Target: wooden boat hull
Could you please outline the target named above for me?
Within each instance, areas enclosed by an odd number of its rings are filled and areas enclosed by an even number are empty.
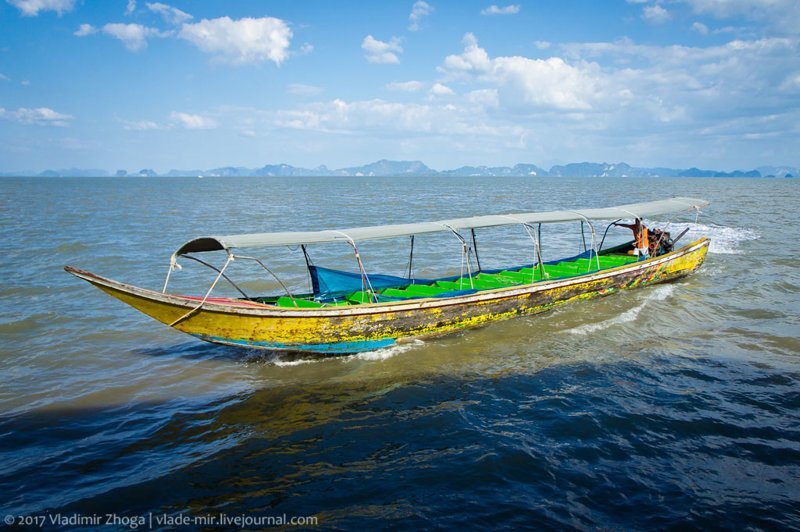
[[[615,268],[593,272],[581,276],[484,291],[458,297],[419,299],[394,302],[318,308],[283,308],[253,302],[223,299],[210,300],[183,320],[179,320],[199,305],[199,299],[161,293],[125,284],[70,267],[64,269],[157,320],[205,341],[242,347],[337,354],[355,353],[388,346],[404,339],[445,333],[497,320],[543,312],[570,301],[605,295],[621,290],[672,280],[690,274],[702,265],[710,242],[704,238],[665,255]]]

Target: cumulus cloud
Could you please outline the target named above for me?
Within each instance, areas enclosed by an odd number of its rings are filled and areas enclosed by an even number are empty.
[[[149,10],[158,14],[169,24],[179,25],[192,19],[192,16],[174,7],[162,3],[156,2],[153,3],[147,2],[146,5]]]
[[[123,125],[123,129],[131,131],[142,131],[157,130],[162,128],[159,124],[153,121],[144,120],[138,121],[133,121],[121,120]]]
[[[413,4],[409,19],[410,22],[408,27],[409,31],[418,31],[421,29],[421,25],[424,18],[433,12],[433,6],[422,0],[418,0]]]
[[[657,24],[663,23],[668,21],[672,18],[668,10],[657,4],[656,4],[643,7],[642,14],[643,19],[649,22]]]
[[[82,37],[94,34],[98,31],[95,27],[90,24],[83,23],[79,26],[78,30],[74,32],[74,36]]]
[[[0,118],[11,120],[26,125],[66,127],[74,117],[70,115],[59,113],[47,107],[33,108],[24,108],[20,107],[15,111],[10,111],[0,108]]]
[[[397,54],[402,53],[403,50],[399,43],[399,39],[394,37],[388,42],[381,41],[375,38],[371,35],[367,35],[362,42],[361,46],[363,51],[368,62],[379,64],[394,64],[399,63],[399,58]]]
[[[128,0],[128,2],[126,7],[125,16],[130,15],[135,11],[136,7],[136,0]]]
[[[400,82],[392,82],[386,85],[386,88],[390,90],[406,92],[417,92],[424,88],[425,84],[419,81],[411,80],[412,81]]]
[[[431,95],[436,96],[450,96],[456,93],[449,87],[440,83],[435,83],[430,90]]]
[[[510,15],[519,13],[522,7],[518,4],[512,4],[504,7],[500,7],[496,5],[491,5],[485,9],[481,10],[481,15]]]
[[[319,94],[323,92],[323,89],[320,87],[312,85],[295,83],[287,85],[286,93],[299,96],[314,96]]]
[[[226,16],[214,19],[204,19],[197,23],[183,25],[178,36],[221,61],[233,64],[257,63],[267,61],[271,61],[278,65],[288,58],[292,32],[288,25],[281,19],[269,17],[257,18],[245,18],[234,20]]]
[[[21,12],[23,16],[36,16],[43,11],[55,11],[59,16],[66,12],[70,11],[74,8],[75,0],[6,0],[12,5],[18,8]]]
[[[172,112],[170,115],[170,120],[176,124],[188,129],[196,130],[207,129],[214,129],[218,127],[217,121],[201,115],[178,112]]]
[[[473,34],[467,34],[464,39],[465,48],[461,54],[447,56],[439,70],[449,77],[467,79],[473,77],[496,85],[507,102],[514,102],[519,105],[549,108],[561,110],[583,110],[592,108],[592,101],[602,90],[602,80],[597,74],[597,66],[592,64],[570,65],[557,56],[544,60],[515,56],[490,58],[486,51],[478,45],[477,40]]]
[[[129,51],[139,51],[147,46],[147,38],[154,36],[165,36],[167,35],[154,28],[148,27],[138,24],[111,23],[103,26],[102,32],[121,41]]]
[[[693,31],[694,31],[702,35],[708,35],[709,31],[709,29],[705,24],[698,22],[694,22],[691,27]]]

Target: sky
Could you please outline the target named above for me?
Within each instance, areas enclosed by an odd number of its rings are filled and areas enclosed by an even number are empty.
[[[0,0],[0,171],[88,168],[165,171],[284,163],[307,168],[356,166],[381,159],[422,161],[438,171],[468,165],[561,164],[571,162],[626,162],[635,166],[734,170],[769,165],[800,165],[800,3],[796,0],[536,0],[494,4],[489,1],[402,1],[258,0],[149,2],[142,0]]]

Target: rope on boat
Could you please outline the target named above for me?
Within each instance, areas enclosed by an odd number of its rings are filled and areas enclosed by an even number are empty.
[[[163,289],[162,288],[162,293],[166,293],[167,288],[170,277],[172,272],[176,269],[183,269],[177,262],[177,257],[175,253],[173,253],[170,258],[170,262]]]
[[[225,270],[234,259],[233,254],[228,250],[228,257],[225,264],[216,277],[200,304],[195,307],[168,325],[173,327],[191,316],[202,308],[216,285],[222,276]]]

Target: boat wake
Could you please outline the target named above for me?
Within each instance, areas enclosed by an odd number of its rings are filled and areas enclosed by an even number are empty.
[[[569,329],[567,332],[578,335],[586,335],[615,326],[634,321],[650,302],[657,301],[662,301],[671,296],[674,291],[674,286],[670,285],[663,285],[654,288],[650,294],[637,306],[628,310],[613,318],[601,322],[588,324]]]
[[[424,341],[417,339],[411,339],[402,343],[383,348],[350,355],[323,355],[275,353],[265,357],[259,354],[257,355],[257,359],[267,364],[279,367],[289,367],[330,361],[331,362],[374,361],[379,361],[386,360],[400,354],[424,345]]]
[[[671,225],[669,231],[674,235],[678,234],[688,227],[689,231],[687,235],[682,240],[688,241],[703,237],[708,237],[710,241],[709,253],[716,254],[741,254],[740,243],[760,239],[760,234],[753,230],[749,229],[716,225],[711,225],[688,223],[677,223]]]
[[[343,359],[345,361],[364,360],[368,361],[385,360],[418,347],[424,345],[423,341],[419,339],[411,339],[407,341],[387,347],[348,356]]]

